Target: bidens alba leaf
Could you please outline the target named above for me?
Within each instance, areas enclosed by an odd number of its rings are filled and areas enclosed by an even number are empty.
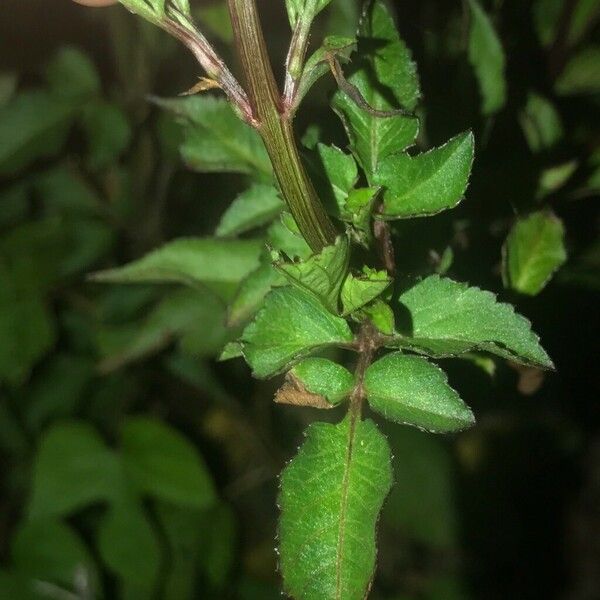
[[[323,397],[332,405],[340,402],[349,396],[352,391],[354,384],[354,377],[346,368],[328,359],[322,358],[307,358],[296,365],[288,374],[301,384],[309,393],[318,395]]]
[[[143,417],[135,417],[127,420],[122,430],[122,444],[124,464],[132,482],[139,492],[178,505],[199,509],[204,509],[212,505],[217,497],[207,468],[200,455],[187,439],[175,430],[154,419]]]
[[[341,293],[341,299],[343,307],[343,314],[348,315],[361,308],[381,295],[389,286],[392,280],[390,276],[384,271],[379,271],[365,267],[362,274],[356,276],[350,273],[344,282]]]
[[[516,313],[511,305],[498,302],[492,293],[435,275],[425,279],[401,295],[399,301],[404,310],[409,312],[410,330],[407,334],[395,338],[391,345],[409,348],[436,357],[452,356],[474,350],[483,350],[516,362],[548,369],[554,368],[552,361],[540,345],[538,337],[532,331],[529,321]]]
[[[368,368],[365,375],[364,386],[370,406],[376,411],[392,421],[415,426],[428,431],[438,433],[452,432],[462,430],[474,424],[474,417],[471,411],[454,390],[448,385],[445,373],[422,357],[405,355],[399,352],[395,352],[380,359]]]
[[[239,119],[228,102],[223,99],[205,95],[174,99],[152,98],[156,104],[175,115],[185,126],[184,130],[185,138],[181,150],[182,159],[190,168],[202,172],[236,172],[249,174],[263,180],[271,180],[272,170],[268,155],[257,131]]]
[[[487,115],[495,113],[503,107],[506,101],[505,56],[500,40],[488,16],[476,0],[469,0],[470,11],[469,60],[474,69],[479,85],[482,98],[482,114]]]
[[[263,184],[255,184],[239,195],[228,208],[223,215],[216,231],[216,237],[228,237],[235,236],[266,224],[270,222],[279,215],[284,205],[278,194],[277,190],[272,186]]]
[[[247,326],[241,338],[245,358],[252,368],[255,376],[261,378],[269,377],[288,368],[294,362],[305,357],[320,348],[333,345],[343,345],[352,342],[353,336],[345,320],[330,313],[312,294],[295,288],[288,287],[273,290],[265,300],[264,305],[257,315],[254,321]]]
[[[384,219],[395,219],[431,215],[456,206],[462,199],[467,187],[474,156],[474,140],[471,132],[465,132],[452,139],[444,145],[414,157],[403,153],[391,155],[382,160],[374,176],[374,183],[385,188],[383,196],[384,204],[380,217]]]
[[[282,473],[279,500],[281,515],[279,524],[280,560],[285,592],[292,597],[304,600],[363,600],[368,592],[375,566],[376,553],[375,526],[384,500],[392,484],[391,455],[387,441],[372,421],[353,421],[348,417],[339,424],[315,423],[308,428],[306,440],[296,456]]]
[[[518,220],[512,229],[505,243],[503,255],[503,274],[506,285],[523,294],[536,295],[543,289],[557,269],[566,261],[567,257],[564,242],[564,227],[561,220],[551,213],[540,211]]]
[[[241,280],[259,266],[259,257],[262,247],[262,242],[258,240],[228,240],[189,238],[181,238],[170,242],[139,259],[121,267],[96,273],[91,276],[93,281],[119,283],[181,283],[191,285],[203,284],[216,291],[227,291],[236,287]]]
[[[420,93],[417,71],[409,50],[399,36],[393,20],[385,3],[379,0],[367,7],[359,27],[358,57],[353,58],[353,73],[347,80],[356,87],[368,104],[375,110],[390,111],[400,108],[410,111],[415,109]],[[418,132],[418,119],[409,116],[397,115],[383,117],[367,112],[342,91],[338,91],[333,98],[333,108],[342,120],[350,140],[352,150],[365,171],[370,185],[381,160],[393,153],[400,152],[413,144]]]
[[[337,314],[340,291],[347,272],[349,259],[349,244],[346,237],[340,235],[334,245],[325,247],[321,252],[303,261],[293,262],[279,262],[274,264],[277,270],[287,278],[291,284],[311,293],[333,313]]]
[[[332,0],[286,0],[286,6],[290,23],[293,29],[299,20],[311,22]]]

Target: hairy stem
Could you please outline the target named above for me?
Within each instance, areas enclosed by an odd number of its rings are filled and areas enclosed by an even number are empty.
[[[313,251],[319,253],[324,247],[334,243],[337,233],[321,203],[301,161],[293,131],[291,121],[283,109],[281,95],[275,80],[265,43],[256,6],[255,0],[228,0],[235,40],[246,82],[246,89],[252,110],[254,125],[261,135],[273,166],[274,172],[284,198],[303,236]]]
[[[364,383],[365,372],[372,362],[376,351],[381,346],[381,336],[377,330],[370,321],[364,321],[358,335],[357,343],[358,359],[355,370],[355,385],[350,398],[349,410],[353,423],[360,418],[362,410],[362,404],[365,398]]]
[[[187,27],[171,19],[167,19],[162,25],[165,30],[178,39],[190,50],[210,78],[214,79],[223,90],[242,119],[250,123],[252,118],[252,110],[246,94],[231,72],[200,31],[190,23]]]

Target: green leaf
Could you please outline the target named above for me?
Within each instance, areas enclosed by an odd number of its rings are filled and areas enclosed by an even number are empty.
[[[76,581],[84,579],[93,591],[98,585],[97,571],[94,562],[86,546],[77,534],[69,527],[57,520],[51,519],[38,519],[23,523],[16,531],[12,540],[11,554],[16,570],[31,580],[42,581],[60,585],[72,590]]]
[[[0,229],[7,229],[12,227],[26,219],[30,210],[29,201],[29,185],[26,183],[17,183],[4,189],[0,193]]]
[[[218,362],[222,362],[233,359],[243,357],[243,347],[241,343],[237,342],[230,342],[226,344],[218,358]]]
[[[505,284],[518,292],[529,295],[536,295],[544,288],[556,270],[566,262],[567,257],[564,241],[564,227],[561,221],[553,214],[545,211],[540,211],[518,220],[513,227],[505,243],[503,251],[503,272]]]
[[[533,22],[539,41],[543,46],[547,46],[551,45],[555,38],[556,34],[556,29],[562,13],[563,5],[564,0],[535,0],[532,5],[532,12]]]
[[[403,153],[389,156],[382,160],[374,176],[374,183],[385,187],[383,211],[380,216],[384,219],[392,219],[431,215],[456,206],[462,199],[467,187],[474,156],[474,140],[471,132],[465,132],[453,138],[444,145],[413,157]]]
[[[326,30],[337,35],[350,36],[355,34],[357,30],[362,7],[353,0],[333,0],[332,8],[329,12]]]
[[[56,339],[56,324],[43,299],[30,290],[20,290],[10,278],[9,274],[0,261],[0,279],[3,283],[0,287],[0,381],[5,381],[14,385],[22,383],[27,379],[33,367],[52,347]]]
[[[538,200],[557,191],[566,184],[577,169],[578,165],[577,160],[573,160],[550,167],[542,171],[539,178],[538,189],[536,195]]]
[[[122,267],[96,273],[91,276],[92,281],[119,283],[141,283],[145,282],[164,283],[180,283],[194,285],[202,284],[218,292],[232,291],[243,278],[259,266],[258,258],[262,248],[261,240],[242,241],[190,238],[182,238],[170,242],[141,258]]]
[[[386,335],[393,335],[395,331],[395,318],[393,310],[387,303],[380,299],[376,299],[372,304],[366,306],[358,312],[358,317],[360,320],[367,319],[382,333]]]
[[[39,91],[23,93],[16,96],[7,104],[0,108],[0,138],[3,142],[0,146],[0,175],[4,176],[13,174],[29,165],[37,159],[49,157],[58,152],[64,141],[70,124],[75,114],[75,105],[45,92]]]
[[[0,570],[0,600],[41,600],[36,588],[36,582],[18,573],[4,570]]]
[[[110,507],[107,513],[101,521],[98,530],[98,550],[103,561],[112,572],[126,582],[147,591],[148,597],[152,596],[158,576],[161,557],[161,551],[158,538],[141,504],[134,499],[124,497]]]
[[[355,240],[366,248],[369,247],[373,236],[371,220],[373,210],[382,190],[378,187],[371,187],[369,188],[360,188],[351,190],[341,212],[340,218],[352,224],[350,233]]]
[[[97,193],[81,175],[66,165],[61,165],[44,172],[34,180],[34,190],[42,197],[45,210],[49,213],[84,215],[99,215],[105,209]]]
[[[391,425],[383,430],[389,441],[393,455],[399,458],[393,462],[394,480],[399,484],[394,486],[385,504],[382,515],[382,525],[398,535],[436,549],[452,549],[458,546],[458,516],[453,482],[454,467],[449,447],[441,443],[441,439],[413,428]]]
[[[323,397],[332,404],[337,404],[349,396],[354,386],[354,377],[346,368],[328,359],[322,358],[308,358],[295,365],[289,373],[311,394],[316,394]]]
[[[169,567],[165,577],[165,581],[162,596],[164,600],[194,600],[194,589],[197,584],[197,565],[203,540],[200,531],[203,513],[199,511],[184,509],[160,502],[156,510],[160,525],[166,539],[169,558]]]
[[[528,144],[530,148],[533,152],[539,152],[553,147],[563,136],[563,128],[560,116],[552,103],[544,97],[532,92],[528,96],[526,105],[524,109],[521,113],[519,119]]]
[[[69,250],[64,224],[59,218],[46,218],[44,219],[32,219],[5,233],[0,240],[0,272],[7,269],[7,275],[1,274],[0,279],[4,285],[0,287],[0,297],[5,293],[7,298],[12,293],[34,296],[43,294],[51,290],[61,277],[61,262]]]
[[[563,21],[564,0],[537,0],[533,5],[533,20],[537,35],[543,46],[550,46],[555,40]],[[572,9],[564,41],[569,46],[573,46],[579,42],[587,32],[591,30],[600,15],[598,0],[575,0],[572,4]]]
[[[320,164],[315,166],[315,179],[319,180],[321,195],[331,206],[333,212],[341,212],[345,206],[348,195],[358,180],[358,170],[356,162],[353,157],[334,146],[329,146],[318,143],[317,150]]]
[[[293,29],[295,27],[298,20],[307,21],[310,23],[332,0],[286,0],[286,6],[290,23]]]
[[[255,184],[238,196],[228,208],[222,217],[216,231],[217,237],[225,237],[236,236],[247,231],[266,224],[270,222],[279,215],[284,205],[273,185]]]
[[[236,549],[236,526],[234,514],[230,507],[224,504],[220,504],[204,512],[198,530],[200,534],[201,544],[199,548],[199,559],[204,573],[213,586],[218,589],[222,589],[229,582],[228,575],[233,565]]]
[[[313,294],[317,299],[333,313],[337,315],[340,291],[347,272],[349,260],[349,244],[346,236],[339,236],[334,245],[325,247],[320,253],[312,256],[305,261],[293,262],[276,262],[275,267],[294,285]]]
[[[334,55],[340,62],[344,63],[348,61],[352,52],[356,49],[356,39],[351,37],[333,36],[329,36],[324,39],[321,47],[312,54],[306,62],[302,74],[298,87],[295,100],[296,104],[298,105],[317,81],[323,76],[330,72],[330,67],[327,60],[328,56]]]
[[[164,14],[164,6],[165,0],[119,0],[120,3],[131,12],[136,14],[157,25],[159,25]]]
[[[27,409],[24,419],[29,430],[40,431],[43,425],[49,421],[68,416],[76,410],[86,387],[93,377],[94,371],[93,362],[86,357],[73,354],[55,354],[37,375],[33,382],[29,384]]]
[[[420,96],[419,84],[415,65],[410,52],[399,36],[386,4],[379,0],[370,5],[363,17],[359,29],[358,56],[352,57],[353,73],[347,80],[356,87],[370,106],[377,110],[387,111],[399,108],[413,111]],[[392,116],[383,118],[366,112],[341,90],[334,95],[333,107],[343,121],[354,153],[366,173],[370,186],[381,160],[393,153],[400,152],[413,144],[418,132],[418,119],[405,116]]]
[[[46,72],[46,78],[54,94],[61,97],[83,101],[100,93],[101,89],[100,77],[93,63],[85,54],[76,48],[67,46],[60,49],[49,63]]]
[[[143,321],[125,325],[107,326],[98,329],[96,341],[103,359],[98,366],[101,372],[108,373],[162,350],[179,338],[181,349],[197,357],[201,355],[214,355],[221,349],[227,338],[225,327],[225,310],[221,302],[212,294],[203,290],[183,289],[170,293],[162,299]]]
[[[556,93],[562,96],[596,94],[600,92],[600,46],[589,46],[571,58],[556,81],[555,86]]]
[[[443,275],[447,273],[451,267],[454,261],[454,252],[451,246],[447,246],[444,250],[435,269],[435,272],[441,275]]]
[[[392,482],[390,449],[385,438],[371,420],[354,422],[347,418],[339,424],[315,423],[308,428],[306,440],[296,456],[283,472],[279,497],[281,516],[279,524],[280,564],[284,581],[284,591],[291,596],[305,600],[363,600],[367,595],[374,571],[376,554],[375,528],[379,513]]]
[[[471,21],[469,39],[469,60],[474,69],[479,85],[482,98],[482,111],[484,115],[490,115],[500,110],[506,102],[505,55],[499,38],[490,19],[477,0],[469,0]]]
[[[227,577],[235,557],[235,523],[231,509],[226,505],[220,504],[206,511],[195,511],[161,503],[157,510],[159,518],[167,539],[170,553],[169,570],[165,583],[164,600],[195,600],[200,570],[210,584],[210,591],[221,590],[227,582]],[[202,591],[209,593],[207,588]]]
[[[363,273],[357,276],[349,273],[343,285],[341,293],[341,298],[343,309],[343,314],[347,315],[361,308],[382,294],[389,286],[392,280],[385,271],[379,271],[365,267]]]
[[[574,46],[578,42],[588,33],[597,22],[600,16],[600,5],[597,0],[579,0],[576,4],[571,19],[569,34],[569,43]]]
[[[241,283],[232,302],[228,305],[227,320],[227,325],[231,327],[235,327],[249,320],[258,310],[262,305],[264,299],[273,287],[284,285],[287,280],[274,267],[270,259],[263,263],[260,267],[248,275]]]
[[[245,358],[252,368],[255,376],[261,378],[269,377],[290,367],[293,362],[305,357],[320,348],[335,345],[342,345],[352,341],[353,336],[345,320],[331,314],[314,296],[297,288],[287,287],[272,291],[266,298],[263,306],[252,323],[248,325],[242,335]]]
[[[188,23],[186,18],[191,19],[189,0],[120,0],[118,1],[131,12],[136,14],[157,25],[161,26],[166,16],[173,20],[183,23]]]
[[[123,111],[115,104],[100,100],[89,104],[85,107],[82,117],[82,125],[87,141],[87,165],[92,170],[104,169],[117,161],[130,142],[132,133],[127,117]]]
[[[445,373],[440,369],[423,358],[395,352],[387,355],[371,365],[365,373],[364,386],[369,404],[376,411],[388,419],[398,423],[412,425],[431,432],[440,433],[460,431],[473,425],[475,420],[471,411],[454,390],[448,385]]]
[[[95,430],[88,424],[74,421],[55,425],[42,436],[34,464],[32,486],[32,494],[28,511],[31,518],[36,518],[68,515],[92,503],[111,500],[121,481],[121,467],[115,454],[107,448]]]
[[[288,216],[291,220],[291,214],[284,212],[279,220],[276,220],[268,229],[267,245],[277,251],[285,253],[288,257],[293,258],[307,259],[312,255],[312,251],[302,236],[296,231],[291,231],[287,224],[288,220],[284,225],[284,218]]]
[[[257,131],[240,120],[226,100],[206,95],[174,99],[154,99],[155,103],[176,115],[184,125],[185,141],[181,148],[181,153],[184,161],[190,168],[202,172],[238,172],[258,176],[263,179],[270,179],[272,171],[271,163]]]
[[[128,473],[140,492],[178,505],[201,509],[208,507],[215,501],[215,491],[208,471],[199,453],[180,433],[157,420],[144,417],[135,417],[127,420],[121,433],[123,460]]]
[[[410,323],[407,334],[396,339],[393,345],[409,348],[436,357],[452,356],[477,349],[489,352],[513,361],[549,369],[553,368],[552,362],[539,343],[539,339],[531,330],[529,321],[516,313],[511,305],[498,302],[493,294],[449,279],[434,275],[425,279],[401,295],[399,299],[401,310],[408,311],[406,315]]]

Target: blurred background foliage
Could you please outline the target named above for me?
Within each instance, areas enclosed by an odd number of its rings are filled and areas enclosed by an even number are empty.
[[[279,597],[275,547],[277,475],[299,444],[303,427],[318,416],[316,411],[272,406],[276,383],[252,380],[242,361],[219,363],[214,359],[230,336],[222,304],[211,291],[147,286],[106,286],[85,280],[88,272],[122,264],[175,237],[209,235],[245,181],[243,175],[193,172],[178,153],[183,133],[173,117],[149,102],[148,95],[174,96],[192,86],[200,74],[191,57],[166,36],[116,7],[96,12],[63,0],[3,0],[0,9],[0,585],[1,600],[114,598],[182,600],[200,598],[266,599]],[[384,427],[394,451],[396,484],[379,525],[380,566],[371,597],[383,600],[418,599],[597,598],[600,587],[600,437],[598,433],[597,321],[600,256],[598,198],[600,191],[600,3],[596,0],[475,1],[403,0],[395,3],[400,31],[417,60],[423,89],[421,147],[428,148],[467,128],[475,129],[477,157],[466,201],[454,211],[393,226],[401,274],[438,271],[497,292],[533,321],[559,372],[550,374],[480,357],[444,365],[479,419],[475,429],[453,437],[438,438],[408,428]],[[296,122],[307,147],[319,133],[343,146],[343,130],[327,107],[333,84],[324,81],[311,92]],[[231,34],[222,2],[196,2],[199,21],[228,57]],[[276,66],[282,64],[289,35],[282,2],[261,2]],[[359,12],[356,1],[336,0],[320,24],[324,32],[353,33]],[[542,261],[531,275],[527,261]]]

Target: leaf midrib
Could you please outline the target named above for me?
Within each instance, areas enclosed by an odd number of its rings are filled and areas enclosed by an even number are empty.
[[[347,450],[344,463],[344,473],[342,483],[340,507],[340,517],[337,548],[336,551],[336,590],[335,594],[336,600],[342,600],[342,583],[341,579],[342,563],[345,541],[345,530],[349,490],[349,479],[350,467],[354,446],[354,442],[356,431],[356,426],[358,415],[352,414],[351,421],[349,427],[348,441]]]

